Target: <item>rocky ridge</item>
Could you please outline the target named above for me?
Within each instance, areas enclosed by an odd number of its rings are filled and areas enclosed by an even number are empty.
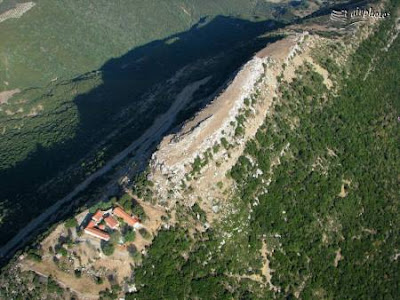
[[[179,133],[165,137],[151,158],[149,179],[154,182],[154,191],[159,203],[171,209],[177,201],[189,206],[201,198],[204,202],[199,204],[206,211],[212,210],[215,215],[218,200],[224,198],[221,189],[214,188],[217,183],[223,181],[226,187],[230,184],[226,174],[236,162],[238,158],[243,152],[246,142],[255,136],[258,128],[263,124],[265,117],[270,111],[271,105],[277,98],[278,76],[285,75],[308,58],[309,50],[318,37],[312,36],[307,32],[293,34],[268,46],[259,52],[241,68],[227,88],[204,109],[198,113],[193,119],[186,122]],[[237,134],[237,129],[241,125],[244,129],[244,134]],[[200,170],[195,171],[200,163]],[[194,185],[193,179],[197,180]]]

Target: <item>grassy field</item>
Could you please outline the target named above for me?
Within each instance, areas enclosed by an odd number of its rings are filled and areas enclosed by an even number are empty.
[[[255,14],[259,14],[264,18],[271,18],[278,8],[278,5],[265,3],[261,5],[249,0],[236,0],[202,1],[184,0],[162,1],[121,1],[113,2],[102,0],[96,2],[85,0],[79,2],[71,0],[63,1],[41,0],[35,1],[36,5],[19,19],[10,19],[0,23],[0,39],[3,41],[0,46],[0,91],[11,89],[44,86],[54,79],[65,80],[99,68],[109,59],[113,57],[119,57],[134,48],[179,32],[187,30],[205,16],[224,15],[252,19]],[[0,6],[2,11],[13,6],[10,4],[23,1],[5,0]]]

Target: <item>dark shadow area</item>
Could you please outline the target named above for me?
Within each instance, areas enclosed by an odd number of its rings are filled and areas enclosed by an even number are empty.
[[[179,91],[188,84],[211,75],[213,79],[196,94],[195,101],[199,101],[193,104],[187,114],[180,114],[178,122],[182,121],[204,104],[200,101],[221,87],[231,75],[257,51],[267,44],[268,38],[256,38],[271,29],[275,29],[282,24],[270,21],[253,22],[229,17],[219,16],[211,20],[204,18],[187,31],[136,48],[121,57],[109,60],[100,70],[103,81],[101,85],[89,92],[78,96],[73,100],[79,111],[79,127],[73,140],[48,148],[37,145],[37,149],[27,159],[11,168],[0,172],[1,189],[2,209],[6,211],[6,216],[0,226],[0,244],[4,244],[11,238],[25,225],[47,207],[63,197],[88,175],[79,168],[63,175],[61,179],[44,188],[39,188],[43,183],[53,178],[84,157],[113,130],[120,129],[118,133],[107,141],[104,161],[114,156],[142,134],[152,123],[156,116],[168,109]],[[165,91],[160,87],[180,69],[191,64],[196,65]],[[138,108],[144,95],[155,91],[155,100],[145,113],[139,113]],[[73,79],[75,83],[87,80],[96,72]]]

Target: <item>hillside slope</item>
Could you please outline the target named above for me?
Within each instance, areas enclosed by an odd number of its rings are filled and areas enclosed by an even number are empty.
[[[282,25],[282,22],[295,19],[294,11],[305,11],[306,6],[293,4],[286,1],[282,4],[256,1],[151,1],[119,1],[117,5],[104,1],[47,1],[25,2],[14,0],[5,0],[0,3],[0,77],[0,180],[3,184],[0,197],[0,243],[4,244],[38,214],[65,196],[91,175],[95,173],[142,134],[154,121],[157,116],[168,110],[185,85],[209,76],[213,77],[205,89],[195,95],[194,100],[180,111],[173,125],[178,124],[206,104],[216,91],[226,84],[226,79],[267,42],[258,35]],[[27,208],[25,199],[30,199],[32,205]],[[309,11],[317,10],[319,5],[313,5]]]
[[[397,298],[399,286],[399,182],[400,158],[398,118],[400,111],[399,95],[400,11],[398,1],[387,1],[373,8],[390,11],[391,17],[379,20],[373,18],[347,26],[331,27],[327,15],[317,24],[309,21],[306,32],[301,25],[294,25],[264,36],[264,47],[243,64],[223,89],[205,107],[163,139],[152,156],[148,169],[138,177],[123,168],[117,173],[121,188],[113,198],[100,202],[64,223],[60,223],[44,238],[2,270],[0,296],[9,297],[14,293],[26,297],[56,299],[114,299],[120,297],[131,299],[331,299]],[[111,241],[102,242],[84,235],[82,228],[85,219],[99,208],[106,210],[118,204],[130,213],[141,217],[143,228],[128,239],[124,230],[111,232]],[[212,77],[199,77],[193,86],[202,89],[212,82]],[[105,188],[91,197],[108,192]]]
[[[248,135],[252,136],[254,115],[245,104],[246,95],[228,98],[243,103],[242,112],[247,118],[241,118],[239,114],[232,116],[231,131],[224,128],[223,135],[214,139],[212,133],[202,140],[200,132],[205,132],[213,117],[202,119],[199,113],[198,126],[177,136],[167,138],[154,155],[153,170],[150,177],[156,187],[154,191],[157,201],[171,210],[171,220],[179,220],[173,231],[162,230],[156,238],[141,266],[135,273],[135,284],[140,287],[139,292],[131,294],[127,299],[143,299],[155,297],[154,291],[161,291],[166,299],[178,294],[180,298],[219,299],[280,299],[295,298],[306,299],[395,298],[399,287],[398,256],[398,175],[400,154],[398,144],[399,86],[395,83],[400,75],[398,56],[400,43],[398,38],[399,24],[398,5],[387,6],[393,16],[375,27],[361,27],[354,39],[354,32],[334,40],[311,36],[297,49],[295,56],[280,67],[279,83],[272,91],[262,85],[253,85],[256,93],[246,97],[251,104],[253,99],[255,105],[272,98],[265,121],[253,138],[246,143],[244,151],[240,150]],[[192,222],[197,223],[198,234],[192,234],[187,228]],[[195,142],[199,150],[189,151]],[[241,126],[245,129],[244,135],[236,129]],[[369,34],[369,38],[361,42]]]
[[[31,2],[30,8],[17,18],[4,19],[0,24],[0,38],[3,42],[0,46],[0,91],[42,86],[46,85],[53,79],[64,80],[99,68],[110,58],[120,56],[134,48],[179,32],[187,30],[205,16],[242,16],[247,19],[259,14],[265,18],[271,18],[274,14],[274,7],[278,5],[265,3],[260,5],[255,1],[229,1],[225,0],[211,1],[186,1],[182,0],[166,1],[120,1],[113,3],[106,1],[58,1],[40,0]],[[4,14],[15,9],[15,4],[23,1],[6,0],[0,3],[0,14]]]
[[[227,17],[218,17],[201,26],[147,45],[131,51],[121,58],[110,60],[100,70],[83,75],[71,80],[53,83],[43,89],[29,89],[22,91],[0,106],[0,125],[2,136],[0,143],[0,178],[5,184],[1,194],[3,211],[0,221],[0,226],[14,219],[13,229],[17,229],[26,218],[15,219],[11,214],[21,214],[25,198],[30,198],[36,205],[25,210],[28,219],[42,210],[56,199],[64,196],[75,186],[100,168],[142,134],[152,123],[158,115],[168,110],[181,90],[190,83],[209,76],[213,77],[211,83],[190,103],[178,114],[179,123],[204,104],[208,97],[221,87],[233,72],[256,51],[265,44],[265,40],[256,37],[275,24],[268,21],[253,22]],[[165,43],[171,38],[176,40],[172,43]],[[7,228],[4,233],[11,234]]]

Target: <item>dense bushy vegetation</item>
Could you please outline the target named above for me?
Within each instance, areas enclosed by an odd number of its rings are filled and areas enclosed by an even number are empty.
[[[127,296],[127,299],[266,299],[270,298],[285,299],[296,297],[307,299],[348,299],[381,298],[394,299],[398,297],[400,275],[397,256],[399,243],[399,179],[400,161],[399,134],[397,117],[400,113],[400,88],[398,84],[400,77],[400,39],[395,40],[388,52],[383,50],[390,38],[392,22],[386,20],[372,37],[365,41],[351,58],[348,77],[337,77],[339,89],[336,93],[326,89],[322,77],[306,64],[297,71],[297,78],[290,83],[281,81],[281,99],[274,108],[275,112],[272,117],[268,117],[254,139],[248,143],[245,153],[230,173],[238,185],[238,197],[232,200],[240,209],[229,217],[231,226],[240,226],[241,232],[222,226],[193,237],[181,229],[161,232],[155,239],[143,264],[136,272],[136,281],[140,287],[139,292]],[[259,274],[261,264],[259,252],[264,238],[268,248],[270,267],[273,271],[271,284],[278,289],[273,293],[269,287],[241,275]],[[330,67],[340,71],[340,66],[329,60]],[[230,233],[230,238],[220,234],[224,231]],[[254,176],[258,168],[263,175]],[[370,69],[371,56],[376,58]],[[247,213],[250,217],[246,227]]]
[[[256,194],[260,202],[251,221],[253,239],[266,235],[271,245],[279,243],[270,259],[272,268],[276,274],[272,279],[273,284],[280,287],[287,298],[299,292],[304,298],[375,298],[386,297],[394,299],[398,293],[399,270],[395,257],[399,240],[398,174],[400,153],[398,143],[399,139],[397,117],[400,113],[399,86],[396,82],[400,75],[400,62],[396,57],[400,50],[400,43],[398,38],[388,52],[382,53],[391,31],[389,24],[385,23],[373,37],[362,44],[352,59],[350,77],[342,80],[342,86],[338,97],[329,97],[328,104],[322,86],[322,78],[311,72],[301,72],[293,83],[281,85],[283,100],[273,120],[267,120],[263,130],[259,131],[256,140],[248,144],[247,153],[257,160],[258,165],[265,174],[269,171],[271,163],[285,146],[289,145],[279,164],[273,168],[270,186],[266,187],[267,191],[257,192],[264,187],[260,181],[249,176],[253,170],[245,156],[232,171],[233,176],[238,182],[242,201],[252,202]],[[372,53],[378,57],[366,78]],[[311,97],[304,90],[311,88]]]
[[[219,242],[211,231],[196,237],[197,243],[193,244],[194,240],[182,229],[178,228],[172,231],[161,231],[151,247],[142,267],[135,272],[135,281],[137,285],[141,287],[138,293],[127,295],[126,299],[184,299],[188,298],[193,299],[223,299],[242,298],[248,293],[248,289],[252,289],[257,285],[249,280],[239,281],[232,276],[229,276],[228,271],[232,269],[232,257],[215,252],[218,247]],[[237,244],[229,249],[233,252],[237,251]],[[237,267],[245,272],[245,266],[238,264]]]
[[[113,254],[115,249],[114,243],[112,242],[105,242],[103,243],[102,244],[102,250],[105,255],[109,256]]]
[[[338,97],[332,97],[325,106],[317,88],[321,83],[315,82],[311,99],[302,92],[301,86],[305,87],[309,83],[296,81],[288,87],[283,86],[284,102],[276,119],[279,131],[273,130],[273,123],[266,122],[265,130],[259,136],[257,147],[249,147],[249,151],[261,162],[272,155],[258,150],[272,145],[277,150],[282,149],[286,143],[290,143],[287,153],[281,157],[279,166],[274,169],[271,184],[268,188],[268,193],[259,196],[260,204],[252,220],[252,233],[256,239],[265,233],[268,237],[278,232],[280,245],[271,258],[271,266],[277,273],[273,278],[273,284],[281,287],[289,297],[297,292],[305,298],[378,298],[382,297],[395,298],[398,293],[399,268],[394,258],[399,240],[399,203],[398,174],[400,153],[398,144],[399,136],[397,117],[400,112],[400,87],[396,82],[400,75],[400,63],[397,57],[400,50],[400,43],[398,38],[387,53],[382,51],[387,42],[391,29],[386,22],[371,39],[363,43],[352,60],[350,77],[344,80]],[[242,190],[243,200],[251,201],[252,183],[247,181]],[[371,53],[380,57],[373,63],[371,73],[364,79],[368,71]],[[300,125],[292,131],[289,126],[298,117]],[[290,109],[293,104],[297,109]]]

